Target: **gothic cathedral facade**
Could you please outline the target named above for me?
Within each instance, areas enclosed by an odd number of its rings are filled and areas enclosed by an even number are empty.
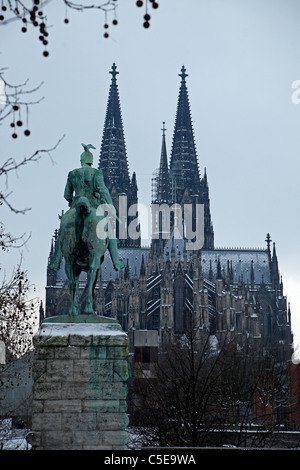
[[[208,180],[206,170],[201,178],[198,164],[187,85],[187,75],[185,67],[180,70],[180,85],[171,152],[169,163],[168,158],[164,124],[159,167],[152,182],[154,186],[151,205],[154,214],[151,245],[147,247],[141,246],[141,238],[121,236],[134,218],[121,208],[123,203],[127,207],[138,205],[138,186],[135,172],[130,176],[129,172],[117,79],[117,66],[113,65],[99,161],[99,166],[103,171],[106,184],[122,221],[122,226],[117,225],[118,247],[126,268],[118,273],[114,271],[109,255],[105,256],[95,294],[95,313],[116,318],[130,338],[131,351],[144,331],[144,339],[154,333],[158,345],[171,341],[177,336],[183,336],[192,323],[216,340],[227,334],[231,335],[246,334],[270,344],[284,344],[291,352],[293,340],[290,309],[283,291],[283,283],[280,276],[275,244],[267,233],[265,249],[220,249],[214,247],[214,233],[211,215]],[[68,313],[69,295],[63,265],[57,273],[47,268],[47,276],[45,317]],[[196,248],[190,244],[200,218],[202,243]],[[57,234],[55,230],[48,261],[48,266],[53,259]],[[82,274],[80,281],[79,295],[83,300],[85,292],[85,278]],[[183,221],[187,221],[188,216],[191,236],[187,236]]]

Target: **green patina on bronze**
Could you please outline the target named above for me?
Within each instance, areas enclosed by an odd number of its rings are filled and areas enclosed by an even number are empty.
[[[65,261],[65,268],[71,300],[69,315],[78,315],[77,293],[79,276],[82,271],[87,271],[87,278],[86,297],[84,313],[90,315],[94,314],[93,301],[95,284],[105,252],[108,248],[115,269],[119,270],[125,267],[118,257],[117,241],[112,231],[110,223],[104,211],[99,211],[99,205],[104,204],[110,216],[116,218],[116,212],[109,192],[104,182],[102,170],[92,168],[93,156],[90,150],[94,146],[82,144],[84,151],[80,156],[81,168],[77,168],[69,172],[63,197],[68,201],[70,209],[60,216],[60,226],[56,248],[55,258],[49,269],[58,271],[63,257]],[[102,222],[105,227],[100,238],[97,228]]]

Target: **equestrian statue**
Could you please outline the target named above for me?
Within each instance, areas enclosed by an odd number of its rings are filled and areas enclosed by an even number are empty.
[[[117,241],[114,235],[110,218],[117,219],[116,212],[109,192],[104,182],[103,173],[101,169],[92,168],[93,156],[90,149],[96,149],[90,144],[82,144],[84,151],[80,156],[81,168],[77,168],[69,172],[63,197],[69,202],[69,210],[62,214],[56,247],[55,258],[48,268],[58,272],[63,257],[65,261],[65,270],[68,280],[68,284],[71,301],[69,315],[78,315],[77,291],[80,273],[83,271],[87,272],[86,300],[83,314],[94,314],[93,303],[95,286],[100,268],[104,258],[105,252],[108,248],[114,267],[117,271],[125,267],[118,257]]]

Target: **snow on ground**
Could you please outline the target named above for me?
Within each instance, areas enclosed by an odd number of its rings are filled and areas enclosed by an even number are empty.
[[[0,422],[0,450],[30,450],[31,446],[28,442],[27,444],[26,436],[30,430],[26,429],[17,429],[12,427],[12,419],[2,419]]]

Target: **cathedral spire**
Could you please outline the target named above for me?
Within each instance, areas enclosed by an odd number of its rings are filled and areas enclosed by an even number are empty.
[[[271,273],[272,283],[274,288],[277,289],[279,288],[280,278],[279,272],[277,255],[276,253],[275,242],[273,242],[273,251],[271,265]]]
[[[267,247],[267,251],[268,255],[269,263],[271,263],[271,252],[270,247],[271,241],[271,237],[269,233],[267,233],[266,237]]]
[[[115,69],[117,69],[117,65],[116,67],[115,63],[113,63],[112,68],[113,69],[109,72],[112,76],[112,80],[116,80],[116,75],[120,73]]]
[[[192,122],[186,80],[187,75],[185,67],[183,66],[179,75],[181,79],[174,130],[170,164],[170,177],[173,202],[180,202],[185,189],[188,188],[190,194],[199,194],[200,189],[199,187],[200,181],[195,143],[194,138]]]
[[[105,183],[109,190],[118,215],[126,203],[128,208],[138,203],[138,190],[136,176],[135,172],[130,179],[128,166],[125,141],[117,81],[118,70],[114,62],[111,70],[111,82],[110,86],[103,133],[101,148],[98,167],[102,169]],[[141,241],[140,237],[133,239],[128,235],[127,230],[131,221],[136,216],[130,216],[128,212],[123,221],[122,230],[122,237],[119,237],[120,227],[118,221],[116,224],[116,236],[118,239],[118,247],[124,247],[132,246],[139,247]]]
[[[115,186],[117,193],[128,193],[130,182],[124,134],[119,95],[117,80],[118,73],[116,63],[113,63],[110,73],[112,77],[110,87],[103,134],[98,167],[103,170],[105,182],[110,191]]]
[[[167,157],[166,142],[166,134],[165,122],[163,122],[162,135],[162,141],[161,154],[159,171],[157,181],[156,200],[158,203],[169,202],[170,198],[169,179],[169,174]]]

